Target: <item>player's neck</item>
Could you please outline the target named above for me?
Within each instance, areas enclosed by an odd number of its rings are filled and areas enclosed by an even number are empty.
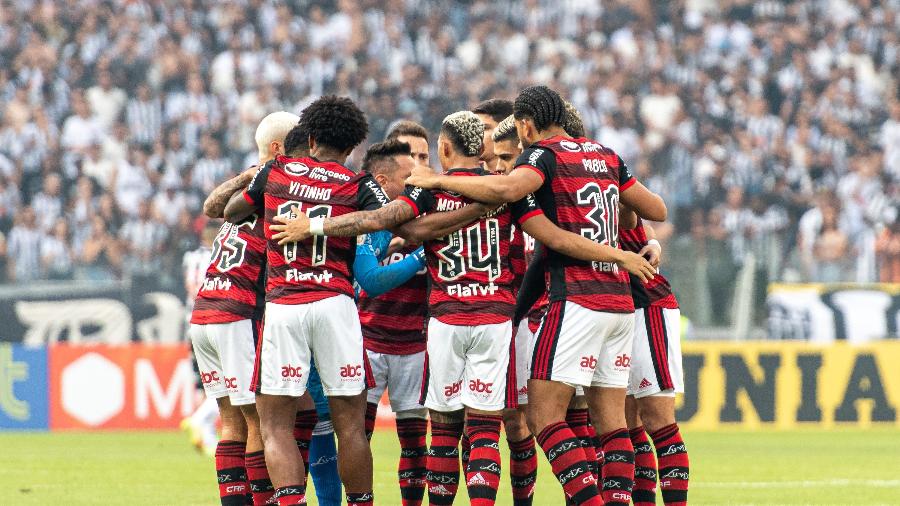
[[[336,150],[317,146],[315,150],[311,151],[310,155],[317,160],[333,162],[343,165],[346,163],[347,154]]]
[[[446,162],[446,166],[444,166],[444,170],[459,169],[467,169],[478,168],[482,167],[480,157],[450,156],[448,156]]]
[[[539,138],[535,142],[543,141],[544,140],[555,137],[560,136],[567,138],[571,138],[562,127],[556,125],[552,125],[545,130],[540,131],[538,134]]]

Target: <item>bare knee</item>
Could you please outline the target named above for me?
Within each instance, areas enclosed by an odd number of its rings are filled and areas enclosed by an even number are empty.
[[[246,441],[247,437],[247,426],[240,408],[232,406],[228,397],[223,397],[217,400],[220,416],[223,440]]]
[[[464,410],[460,410],[448,412],[445,412],[430,410],[431,420],[434,422],[446,424],[463,423],[465,418],[465,414]]]
[[[651,433],[655,432],[664,427],[675,423],[674,402],[674,397],[660,396],[649,396],[637,400],[640,417],[646,430]]]
[[[503,422],[507,438],[512,441],[520,441],[532,435],[529,429],[523,413],[516,409],[506,409],[503,413]]]

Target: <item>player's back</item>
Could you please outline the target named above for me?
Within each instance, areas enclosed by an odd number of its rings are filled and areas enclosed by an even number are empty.
[[[313,236],[303,241],[279,245],[269,227],[273,224],[275,216],[290,214],[294,206],[311,217],[333,217],[364,209],[375,209],[387,203],[388,199],[371,175],[355,173],[337,162],[319,161],[313,158],[289,158],[280,156],[260,170],[247,193],[257,192],[252,198],[256,203],[263,195],[265,211],[265,235],[267,239],[268,274],[266,300],[283,304],[299,304],[312,302],[339,294],[353,296],[351,275],[356,243],[355,237],[337,237]]]
[[[562,229],[581,235],[602,244],[618,247],[618,208],[620,192],[626,190],[634,181],[620,157],[612,150],[588,138],[568,138],[557,136],[536,143],[524,151],[516,165],[533,168],[541,174],[545,181],[535,195],[545,214]],[[547,257],[551,300],[570,300],[590,309],[612,312],[630,312],[634,310],[626,272],[620,271],[614,263],[581,261],[550,250]]]

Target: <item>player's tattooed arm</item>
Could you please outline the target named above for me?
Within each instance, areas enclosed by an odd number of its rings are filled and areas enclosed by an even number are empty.
[[[391,230],[394,234],[414,243],[419,244],[425,241],[444,237],[456,231],[494,209],[496,207],[476,202],[458,209],[450,211],[431,213],[409,221]]]
[[[346,237],[360,235],[386,229],[392,229],[416,217],[415,211],[411,205],[401,200],[395,200],[378,209],[354,212],[335,217],[324,218],[320,235]],[[271,225],[269,229],[275,232],[273,239],[278,240],[279,244],[301,241],[311,236],[315,230],[310,230],[310,219],[295,207],[293,211],[293,217],[287,216],[277,216],[273,219],[280,224]]]
[[[545,215],[540,214],[532,217],[522,224],[522,228],[537,241],[546,247],[567,256],[584,261],[611,262],[637,276],[645,282],[653,278],[655,273],[653,266],[644,258],[639,255],[592,241],[584,236],[563,230],[553,223]]]
[[[225,206],[223,213],[225,220],[232,223],[237,223],[241,221],[252,214],[256,211],[256,207],[249,203],[244,197],[244,191],[237,191],[230,196],[230,198]]]
[[[232,196],[236,193],[244,189],[250,182],[259,167],[253,166],[240,174],[226,181],[215,188],[203,203],[203,213],[210,218],[223,218],[225,208]]]

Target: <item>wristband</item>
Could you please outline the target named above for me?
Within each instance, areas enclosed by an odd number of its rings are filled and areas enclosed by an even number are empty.
[[[661,249],[661,246],[658,240],[654,239],[651,239],[647,241],[647,245],[654,245]]]
[[[309,230],[311,234],[317,236],[324,236],[324,225],[325,217],[315,217],[309,219]]]

